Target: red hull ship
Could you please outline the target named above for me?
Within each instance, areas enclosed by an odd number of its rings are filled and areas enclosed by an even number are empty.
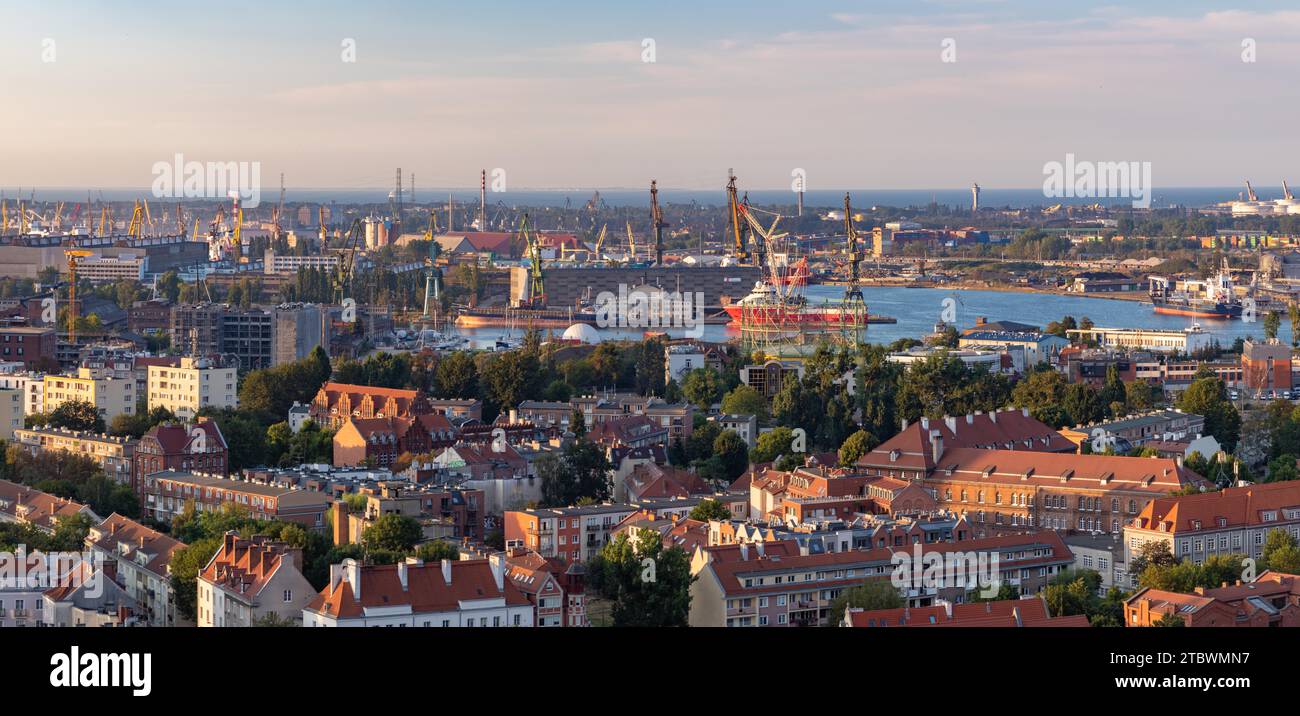
[[[820,306],[810,306],[802,296],[780,296],[769,282],[758,282],[750,294],[742,299],[723,308],[733,321],[751,326],[834,327],[859,325],[867,323],[867,314],[865,304],[858,308],[842,305],[829,304]]]

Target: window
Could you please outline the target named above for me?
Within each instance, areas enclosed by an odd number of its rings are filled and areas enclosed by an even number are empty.
[[[283,593],[283,601],[287,603],[292,602],[292,590],[286,589]]]

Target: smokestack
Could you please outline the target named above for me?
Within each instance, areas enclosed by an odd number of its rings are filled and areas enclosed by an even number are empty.
[[[942,433],[938,430],[932,430],[930,433],[930,438],[932,450],[932,459],[934,463],[938,463],[943,453],[943,440]]]

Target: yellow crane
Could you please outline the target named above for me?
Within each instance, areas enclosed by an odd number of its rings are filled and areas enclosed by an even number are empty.
[[[635,262],[635,253],[636,249],[634,235],[630,222],[627,222],[626,229],[629,247],[629,252],[628,259],[629,263]]]
[[[95,255],[93,251],[82,249],[67,249],[65,253],[69,274],[69,298],[68,321],[69,341],[75,344],[76,336],[76,329],[79,318],[79,307],[76,296],[77,288],[77,271],[79,259]]]
[[[127,235],[131,238],[140,238],[142,230],[144,218],[144,212],[138,199],[134,204],[131,219],[128,226]]]
[[[25,205],[20,201],[18,205],[19,209],[19,236],[27,234],[28,230],[27,211],[26,213]]]
[[[318,207],[318,236],[322,251],[327,244],[327,234],[325,212],[325,208],[323,204]]]
[[[243,255],[241,243],[242,239],[242,227],[244,216],[242,206],[235,212],[235,224],[233,229],[231,243],[236,263],[240,264],[247,263],[248,259]]]
[[[0,235],[7,234],[9,229],[9,215],[7,201],[8,200],[0,199]]]
[[[600,260],[600,253],[602,246],[607,234],[607,224],[603,224],[599,232],[594,247],[593,252],[596,260]]]
[[[111,221],[108,206],[102,206],[96,234],[97,236],[102,237],[106,236],[106,229],[111,231]]]

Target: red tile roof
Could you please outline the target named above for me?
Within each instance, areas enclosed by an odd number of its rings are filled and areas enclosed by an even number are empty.
[[[444,566],[439,563],[423,563],[413,559],[414,563],[374,566],[355,566],[355,574],[359,575],[360,599],[355,598],[346,561],[341,568],[340,580],[327,586],[307,605],[306,609],[338,618],[355,618],[363,616],[366,607],[387,608],[408,604],[413,613],[458,612],[461,602],[485,599],[504,599],[507,606],[528,605],[529,601],[512,581],[504,578],[499,587],[488,559],[447,562],[452,579],[448,582],[444,577]],[[402,586],[398,572],[403,568],[407,571],[407,587]]]
[[[945,448],[961,447],[989,449],[1008,449],[1040,452],[1073,453],[1078,449],[1073,443],[1049,426],[1027,415],[1027,411],[1007,410],[932,420],[924,418],[907,426],[902,431],[859,459],[857,465],[916,470],[926,470],[934,467],[930,431],[939,431]]]
[[[91,528],[86,542],[112,555],[118,560],[124,560],[140,565],[139,554],[148,559],[142,566],[160,577],[168,577],[167,567],[175,553],[187,545],[173,538],[158,532],[115,512],[101,523]]]

